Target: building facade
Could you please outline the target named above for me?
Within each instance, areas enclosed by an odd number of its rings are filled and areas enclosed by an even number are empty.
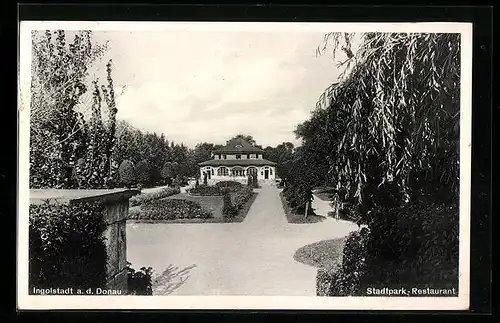
[[[267,182],[271,183],[275,181],[276,175],[276,164],[263,158],[264,151],[261,149],[252,145],[243,139],[237,138],[227,142],[226,146],[218,150],[212,152],[212,159],[199,163],[201,179],[207,178],[207,182],[211,185],[219,181],[236,181],[246,183],[249,174],[256,176],[259,182],[263,183]]]

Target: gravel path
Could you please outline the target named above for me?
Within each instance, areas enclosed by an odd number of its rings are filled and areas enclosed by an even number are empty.
[[[273,186],[264,186],[252,205],[246,218],[242,223],[168,224],[153,224],[131,223],[127,224],[127,255],[134,268],[150,265],[158,274],[170,265],[176,266],[180,269],[195,265],[189,272],[190,276],[182,286],[173,292],[173,295],[241,295],[264,296],[315,296],[315,278],[317,268],[300,263],[293,259],[295,252],[302,247],[323,240],[339,238],[358,228],[355,224],[344,221],[339,221],[329,218],[322,222],[307,224],[288,224],[279,197],[279,190]]]

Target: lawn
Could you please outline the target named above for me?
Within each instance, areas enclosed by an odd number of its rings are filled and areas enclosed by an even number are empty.
[[[280,198],[282,203],[283,209],[287,218],[288,223],[294,224],[298,224],[315,223],[320,222],[326,219],[324,216],[318,215],[309,215],[306,217],[304,217],[304,214],[297,214],[292,211],[289,206],[283,194],[283,192],[280,192]]]
[[[322,269],[329,272],[335,269],[336,265],[342,263],[343,248],[345,243],[346,238],[339,238],[337,239],[325,240],[304,246],[297,250],[294,255],[294,259],[298,262]]]

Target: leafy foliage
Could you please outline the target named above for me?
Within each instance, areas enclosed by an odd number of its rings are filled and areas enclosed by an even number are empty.
[[[127,294],[130,295],[153,295],[152,284],[152,267],[141,267],[139,271],[137,271],[131,267],[131,263],[127,261],[127,285],[128,289]]]
[[[243,187],[242,183],[234,181],[220,181],[216,183],[216,187],[218,187],[221,189],[226,189],[232,192],[234,192],[242,189]]]
[[[34,288],[79,288],[83,289],[90,288],[104,287],[106,279],[106,249],[103,234],[105,227],[102,214],[105,210],[103,204],[89,203],[81,203],[73,205],[56,205],[47,203],[40,205],[31,205],[29,219],[29,280],[30,290]]]
[[[118,170],[119,178],[120,183],[127,187],[129,187],[137,183],[137,180],[134,166],[132,162],[128,160],[124,160],[120,165]]]
[[[211,212],[204,210],[197,202],[181,199],[168,199],[152,200],[142,204],[139,210],[131,209],[129,213],[129,219],[140,220],[164,220],[187,219],[207,219],[213,217]]]
[[[249,201],[253,194],[253,189],[250,187],[246,187],[242,186],[241,188],[232,192],[230,190],[230,195],[233,206],[238,210],[240,209]]]
[[[223,191],[220,187],[216,186],[212,186],[200,185],[197,187],[195,187],[189,190],[189,194],[196,196],[218,196],[223,195]]]
[[[136,171],[137,177],[138,182],[146,186],[150,185],[152,181],[152,169],[151,165],[148,160],[142,160],[137,163],[136,167]]]
[[[105,51],[106,47],[93,44],[91,31],[76,32],[72,42],[68,43],[66,33],[61,30],[32,33],[33,49],[31,96],[30,155],[30,186],[34,188],[103,188],[113,186],[117,165],[111,158],[114,145],[116,116],[117,110],[114,94],[112,76],[112,61],[106,64],[107,84],[99,86],[98,80],[92,81],[92,102],[89,107],[83,96],[90,90],[87,83],[88,67]],[[102,116],[101,105],[103,99],[106,104],[106,119]],[[88,110],[92,111],[90,119],[83,113]]]
[[[130,198],[129,201],[130,206],[136,206],[150,201],[157,200],[181,193],[180,192],[180,189],[177,187],[172,188],[168,187],[169,188],[164,188],[159,191],[150,193],[143,193],[139,195],[136,195]]]
[[[223,196],[223,206],[222,211],[223,215],[228,217],[232,217],[236,216],[238,212],[238,208],[232,203],[231,194],[228,192],[230,191],[225,191],[225,192]]]
[[[458,138],[459,128],[460,40],[458,34],[417,34],[367,33],[362,35],[361,45],[348,61],[351,67],[341,81],[328,89],[320,99],[315,114],[325,116],[324,121],[315,120],[319,127],[323,127],[330,135],[334,156],[330,156],[329,180],[346,190],[345,198],[354,197],[361,203],[367,203],[365,210],[371,209],[371,201],[377,200],[376,187],[384,183],[395,183],[401,194],[401,202],[408,201],[411,195],[412,180],[426,175],[428,181],[434,181],[449,187],[449,191],[458,192],[458,159],[459,153]],[[326,36],[338,46],[344,38],[344,48],[350,48],[350,42],[354,36],[333,33]],[[306,144],[309,139],[304,137]]]

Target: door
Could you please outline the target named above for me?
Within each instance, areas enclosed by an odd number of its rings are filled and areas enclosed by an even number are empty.
[[[264,171],[264,178],[267,179],[269,178],[269,170],[267,169],[265,170]]]

